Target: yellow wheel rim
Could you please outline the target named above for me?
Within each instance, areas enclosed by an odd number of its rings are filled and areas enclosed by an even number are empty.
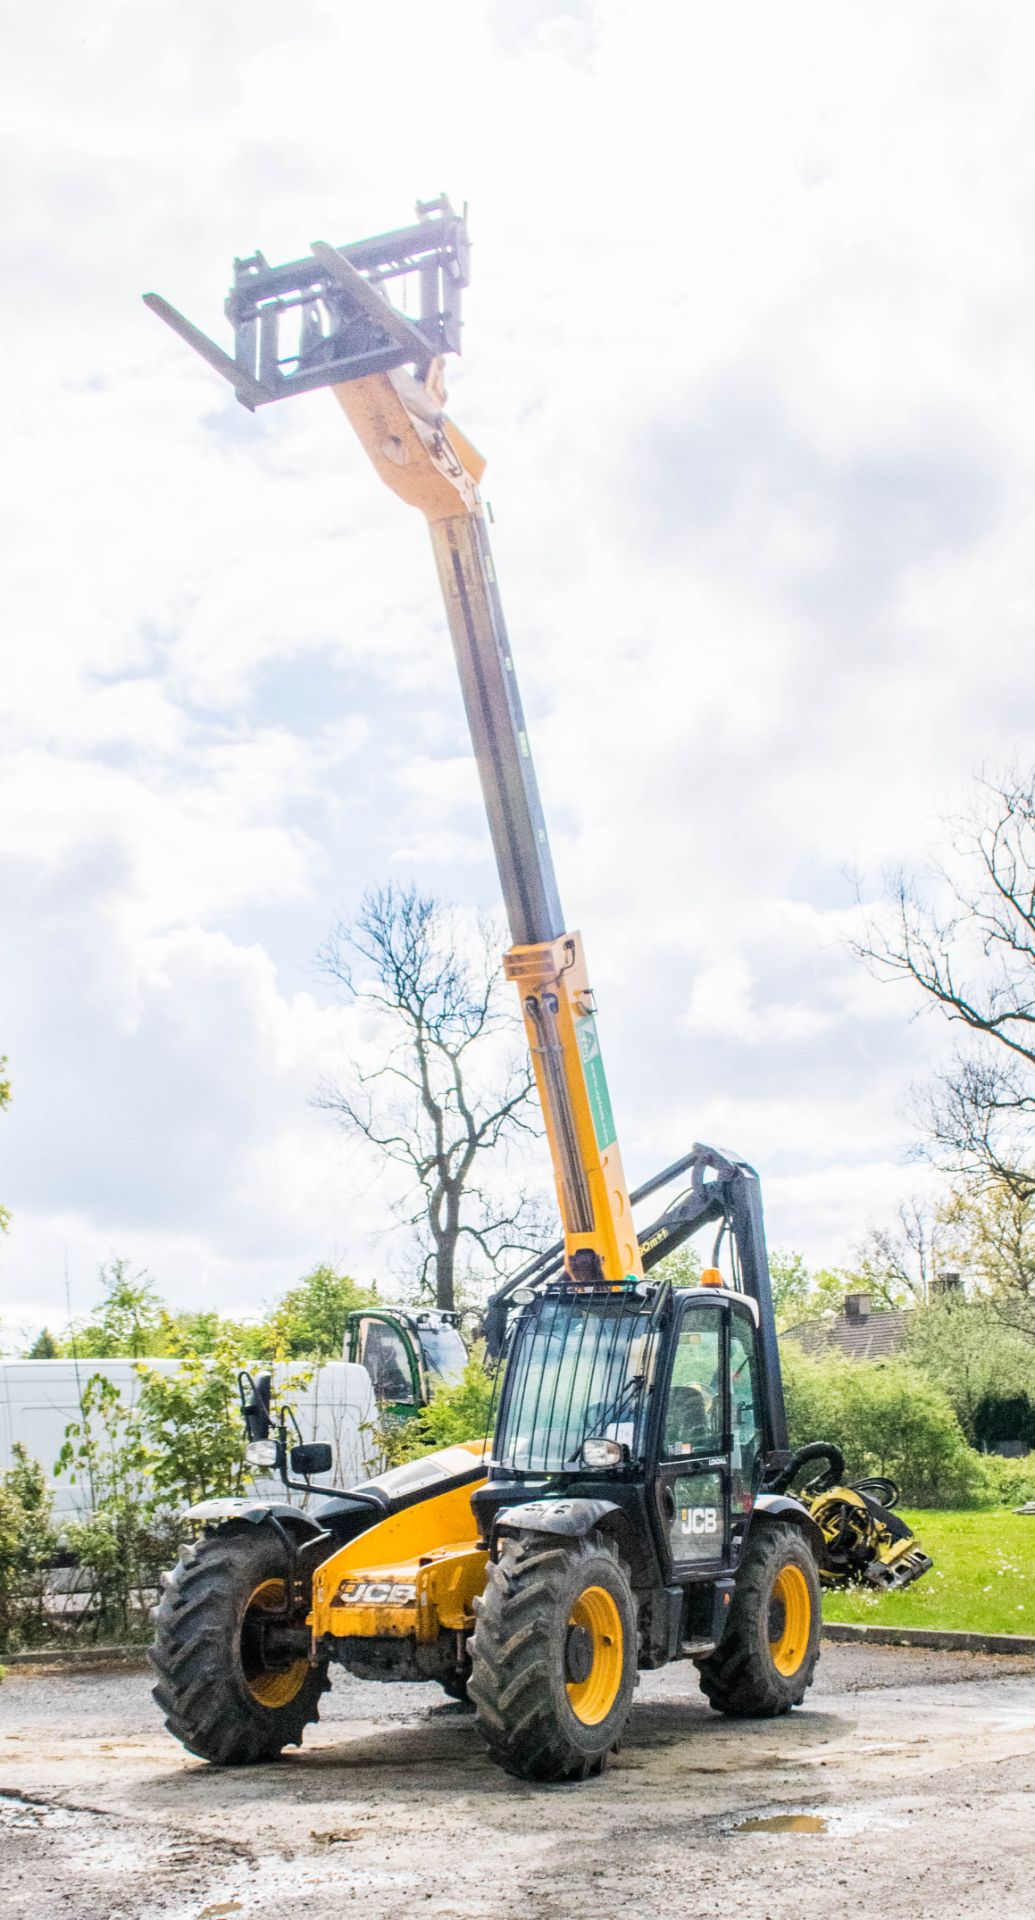
[[[812,1622],[811,1594],[805,1574],[795,1564],[787,1564],[781,1569],[774,1583],[770,1600],[769,1621],[769,1646],[774,1665],[782,1676],[789,1677],[796,1673],[804,1660],[808,1647]]]
[[[252,1697],[265,1708],[273,1710],[287,1706],[300,1691],[308,1673],[308,1661],[304,1658],[295,1659],[284,1669],[270,1670],[261,1665],[259,1634],[249,1631],[253,1616],[257,1613],[281,1611],[285,1602],[285,1583],[280,1579],[272,1578],[263,1582],[253,1590],[246,1607],[241,1636],[241,1659],[245,1680]]]
[[[590,1638],[591,1664],[585,1679],[566,1682],[568,1700],[573,1712],[584,1725],[593,1726],[604,1721],[614,1705],[620,1688],[623,1668],[623,1640],[621,1616],[615,1600],[607,1590],[598,1585],[586,1588],[573,1605],[567,1624],[569,1629],[580,1629]]]

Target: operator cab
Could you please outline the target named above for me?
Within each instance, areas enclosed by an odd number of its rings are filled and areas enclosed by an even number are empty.
[[[760,1347],[758,1306],[749,1296],[717,1284],[677,1290],[648,1282],[620,1288],[578,1289],[565,1285],[548,1289],[523,1309],[515,1327],[494,1442],[489,1484],[474,1501],[483,1522],[510,1505],[544,1497],[606,1498],[645,1519],[654,1550],[652,1576],[672,1585],[719,1574],[735,1564],[773,1442]]]

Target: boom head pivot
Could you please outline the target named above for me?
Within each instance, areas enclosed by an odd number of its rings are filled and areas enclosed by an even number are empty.
[[[300,393],[399,368],[410,368],[423,383],[437,358],[461,348],[461,292],[469,283],[470,251],[465,211],[456,215],[446,195],[417,204],[415,225],[337,248],[316,240],[307,258],[271,267],[261,252],[234,261],[234,280],[224,309],[235,330],[232,357],[157,294],[144,294],[145,303],[234,385],[239,401],[249,409]],[[417,318],[408,317],[397,302],[416,283]]]

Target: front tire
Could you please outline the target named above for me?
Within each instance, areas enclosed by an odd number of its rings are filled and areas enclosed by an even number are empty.
[[[624,1730],[636,1683],[636,1604],[627,1574],[611,1542],[599,1539],[565,1541],[528,1535],[503,1541],[497,1561],[490,1562],[483,1594],[475,1600],[476,1628],[471,1644],[472,1664],[469,1693],[492,1758],[509,1772],[525,1780],[558,1782],[583,1779],[600,1770]]]
[[[160,1679],[152,1694],[165,1715],[167,1728],[193,1754],[221,1766],[251,1764],[276,1757],[286,1745],[300,1745],[306,1725],[318,1719],[318,1698],[329,1684],[325,1667],[312,1668],[304,1656],[272,1656],[267,1645],[267,1628],[283,1606],[289,1567],[285,1543],[271,1526],[250,1525],[244,1530],[208,1535],[186,1548],[173,1574],[163,1576],[163,1595],[156,1613],[156,1633],[150,1656]],[[304,1625],[304,1614],[290,1624]]]
[[[726,1630],[715,1653],[698,1662],[702,1689],[714,1710],[736,1718],[778,1717],[801,1703],[812,1681],[819,1656],[821,1621],[821,1590],[815,1559],[797,1527],[784,1523],[765,1523],[751,1534],[737,1577],[735,1598]]]

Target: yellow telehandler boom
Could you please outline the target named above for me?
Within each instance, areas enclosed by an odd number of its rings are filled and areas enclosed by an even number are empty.
[[[551,1151],[568,1271],[574,1280],[619,1282],[643,1272],[598,1038],[593,999],[580,935],[566,928],[489,543],[480,485],[485,462],[444,412],[443,353],[460,347],[460,293],[469,273],[466,223],[443,198],[419,205],[416,227],[341,248],[315,241],[308,259],[271,269],[260,254],[235,263],[235,283],[226,307],[236,331],[233,360],[157,295],[144,295],[146,303],[235,385],[241,403],[252,408],[318,386],[329,385],[383,482],[427,519],[449,623],[513,946],[504,958],[505,972],[518,989]],[[421,319],[413,322],[387,302],[385,284],[409,273],[421,282]],[[283,352],[288,325],[298,326],[291,352]]]

